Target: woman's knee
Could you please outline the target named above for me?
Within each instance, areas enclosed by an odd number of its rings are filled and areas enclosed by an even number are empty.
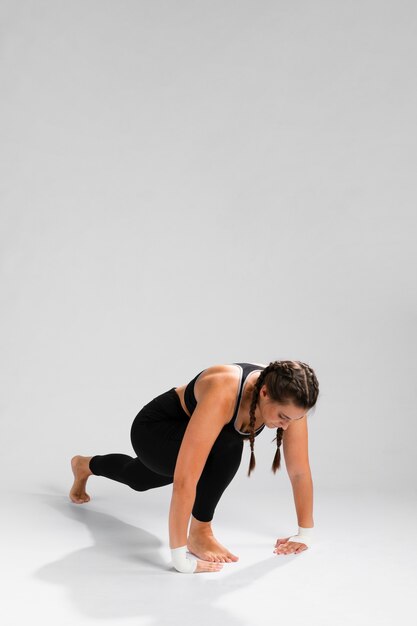
[[[139,492],[143,492],[148,490],[152,488],[152,486],[141,483],[140,484],[136,482],[132,481],[129,481],[128,486],[132,489]]]

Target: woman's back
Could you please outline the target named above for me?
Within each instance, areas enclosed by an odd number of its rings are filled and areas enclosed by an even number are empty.
[[[184,412],[190,417],[201,399],[212,390],[211,384],[215,381],[221,380],[224,393],[230,400],[230,406],[229,415],[225,416],[226,426],[231,427],[236,432],[244,436],[248,436],[249,412],[249,399],[252,394],[253,386],[261,371],[267,366],[262,364],[243,362],[236,363],[215,365],[207,368],[198,373],[188,384],[175,388]],[[259,421],[255,425],[255,435],[259,434],[265,425]]]

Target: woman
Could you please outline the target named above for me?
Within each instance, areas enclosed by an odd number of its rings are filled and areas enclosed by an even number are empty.
[[[254,363],[237,363],[217,365],[204,369],[186,385],[172,388],[153,399],[140,410],[132,423],[130,436],[137,458],[117,453],[89,457],[77,455],[70,460],[75,480],[69,495],[73,503],[89,502],[90,498],[85,489],[88,477],[93,474],[121,482],[139,492],[173,483],[173,489],[169,514],[169,531],[172,560],[176,570],[185,573],[219,571],[223,562],[238,561],[237,557],[215,539],[211,527],[216,506],[240,465],[244,440],[250,440],[251,454],[248,476],[255,467],[254,439],[265,428],[277,428],[276,442],[277,448],[272,467],[274,474],[280,468],[280,447],[282,439],[286,465],[293,489],[299,527],[297,536],[277,539],[274,552],[286,554],[305,550],[311,543],[313,490],[308,456],[307,413],[317,402],[319,387],[314,371],[302,361],[272,361],[268,366]],[[187,548],[198,560],[186,557]],[[187,531],[191,514],[191,522],[188,538]]]

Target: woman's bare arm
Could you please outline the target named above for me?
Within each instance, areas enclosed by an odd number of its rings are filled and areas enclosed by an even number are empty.
[[[229,420],[229,414],[232,403],[228,393],[221,381],[217,380],[212,382],[198,403],[190,419],[181,444],[176,463],[173,481],[173,490],[170,507],[169,518],[169,533],[170,549],[186,545],[189,521],[195,499],[197,485],[209,454],[214,443],[222,429]]]

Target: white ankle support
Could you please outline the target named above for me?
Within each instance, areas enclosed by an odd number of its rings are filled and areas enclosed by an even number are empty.
[[[290,541],[302,543],[309,547],[313,544],[313,537],[314,527],[304,528],[299,526],[298,534],[293,536],[287,540]]]
[[[186,553],[187,549],[186,545],[171,549],[172,562],[176,570],[182,573],[194,573],[197,567],[197,560],[193,558],[188,557]]]

